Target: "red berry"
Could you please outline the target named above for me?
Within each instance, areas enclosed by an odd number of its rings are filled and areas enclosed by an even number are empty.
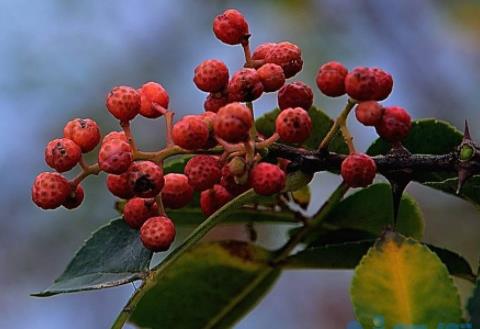
[[[173,126],[172,135],[173,140],[175,144],[187,150],[194,150],[201,149],[205,147],[208,141],[209,136],[209,132],[208,125],[204,122],[200,116],[189,115],[184,117]]]
[[[348,155],[343,161],[341,165],[341,175],[347,185],[351,187],[366,187],[372,183],[376,173],[376,164],[372,158],[365,154],[359,154],[357,153]]]
[[[367,67],[357,67],[347,74],[345,81],[345,86],[347,94],[352,98],[358,101],[374,100],[374,97],[376,89],[376,84],[375,77],[372,70]]]
[[[64,128],[64,137],[70,139],[76,143],[81,148],[82,152],[86,153],[92,150],[96,147],[100,140],[100,131],[98,126],[96,122],[90,119],[81,119],[77,118],[68,122]]]
[[[217,38],[223,42],[232,45],[239,44],[248,40],[249,34],[248,24],[244,17],[242,13],[234,9],[230,9],[225,11],[221,14],[215,17],[213,24],[213,31]]]
[[[294,108],[289,108],[282,111],[278,116],[275,123],[275,127],[276,131],[279,135],[281,140],[288,143],[301,143],[305,141],[310,135],[312,128],[312,122],[308,112],[303,109],[299,107]]]
[[[228,190],[221,185],[215,184],[211,189],[205,190],[200,194],[200,207],[202,211],[205,216],[209,216],[224,205],[230,201],[233,197]]]
[[[229,103],[227,94],[217,93],[212,94],[212,93],[207,96],[207,97],[204,103],[204,107],[205,111],[213,112],[216,113],[222,107],[228,104]]]
[[[280,65],[283,69],[286,78],[289,78],[293,76],[301,70],[303,65],[303,61],[301,57],[301,49],[296,45],[289,42],[280,42],[273,47],[266,53],[265,58],[266,63],[272,63]]]
[[[146,248],[154,252],[164,251],[168,250],[170,246],[174,240],[176,232],[174,223],[168,218],[163,216],[158,216],[149,218],[141,227],[140,232],[140,237],[143,244]]]
[[[276,165],[264,162],[263,162],[256,165],[250,172],[249,178],[252,186],[254,190],[257,194],[266,196],[274,194],[280,192],[285,186],[286,177],[285,172]]]
[[[113,131],[109,133],[102,139],[102,144],[104,144],[109,141],[113,139],[119,139],[128,143],[128,140],[124,132],[122,131]]]
[[[230,143],[237,143],[245,141],[249,138],[249,131],[253,123],[253,118],[250,110],[243,104],[235,102],[236,103],[231,103],[221,108],[217,113],[217,115],[214,121],[214,127],[215,135]]]
[[[116,118],[123,122],[126,122],[134,118],[139,112],[141,103],[140,94],[134,89],[130,87],[126,86],[119,86],[113,88],[107,96],[106,101],[106,105],[109,112]]]
[[[306,110],[309,110],[313,103],[313,92],[311,88],[303,82],[299,81],[294,82],[290,83],[283,86],[278,93],[278,102],[280,109],[292,108],[296,107],[300,107]]]
[[[167,110],[169,103],[169,96],[167,92],[161,84],[154,82],[146,82],[138,91],[140,95],[140,106],[139,113],[143,116],[149,118],[157,118],[165,114],[169,110]]]
[[[190,159],[187,163],[184,169],[184,173],[188,178],[189,183],[195,191],[202,191],[212,187],[214,184],[218,183],[221,177],[221,172],[220,165],[218,159],[212,156],[204,155],[197,155]]]
[[[166,208],[176,209],[181,208],[185,206],[192,200],[193,196],[193,190],[186,175],[174,173],[169,174],[165,175],[165,184],[162,190],[161,194],[163,202]]]
[[[383,114],[382,118],[375,128],[380,137],[392,143],[399,142],[403,140],[408,134],[411,128],[411,118],[407,111],[403,107],[393,106],[391,107],[386,107]]]
[[[46,209],[53,209],[62,205],[69,195],[71,191],[71,186],[67,179],[58,173],[52,172],[42,172],[35,179],[32,188],[32,199],[35,204],[41,208]]]
[[[200,115],[202,119],[207,125],[209,133],[209,136],[206,144],[203,148],[208,149],[215,147],[218,143],[215,137],[213,126],[216,115],[216,113],[207,111]]]
[[[318,87],[322,93],[328,96],[333,97],[337,97],[345,94],[345,79],[348,73],[347,69],[344,65],[340,63],[335,61],[331,61],[322,65],[319,69],[316,78],[316,82]]]
[[[99,166],[101,170],[111,174],[121,174],[127,171],[131,164],[133,160],[133,156],[130,145],[126,142],[120,139],[112,139],[102,144],[99,152],[98,159]]]
[[[81,149],[75,142],[70,139],[66,138],[61,138],[59,139],[54,139],[48,143],[45,149],[45,160],[48,165],[53,168],[59,172],[63,172],[67,171],[71,169],[80,161],[81,157]]]
[[[204,61],[195,68],[193,81],[198,88],[203,91],[212,93],[219,92],[225,89],[228,83],[229,75],[228,68],[222,61],[213,59]]]
[[[264,87],[256,70],[251,68],[242,68],[234,74],[228,84],[227,90],[230,103],[231,102],[250,102],[260,97],[264,90]]]
[[[264,87],[264,92],[271,92],[275,91],[279,89],[284,85],[285,81],[285,75],[281,66],[272,63],[268,63],[261,66],[257,71],[257,73]]]
[[[266,55],[271,49],[277,45],[276,43],[272,43],[268,42],[270,43],[263,43],[256,47],[252,55],[252,59],[257,60],[264,60],[266,56]]]
[[[362,102],[355,108],[355,112],[357,120],[361,123],[366,126],[375,126],[381,121],[384,110],[381,104],[375,101],[365,101],[367,102]]]
[[[228,164],[227,164],[222,167],[222,175],[221,179],[220,184],[224,187],[233,195],[238,195],[244,192],[250,188],[250,185],[248,181],[242,184],[241,184],[231,172]]]
[[[153,162],[149,161],[138,161],[133,163],[130,167],[128,172],[129,176],[129,184],[135,195],[146,198],[154,197],[163,189],[164,183],[163,168],[159,166]]]
[[[146,220],[157,215],[158,215],[158,207],[153,199],[147,199],[135,197],[131,199],[125,204],[123,212],[123,218],[127,225],[134,229],[138,229],[144,224]]]
[[[129,182],[129,176],[128,172],[119,175],[115,175],[111,174],[107,175],[107,187],[110,192],[114,195],[120,198],[124,199],[128,199],[132,198],[135,194]]]
[[[391,92],[393,87],[393,80],[391,75],[383,70],[379,68],[373,68],[371,69],[375,78],[376,86],[375,92],[373,98],[376,100],[383,100],[387,98]]]
[[[79,185],[78,184],[75,190],[76,191],[71,191],[67,198],[64,201],[62,205],[66,208],[69,209],[73,209],[78,207],[82,202],[84,198],[84,189]]]

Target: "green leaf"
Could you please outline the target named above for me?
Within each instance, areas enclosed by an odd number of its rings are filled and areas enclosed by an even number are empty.
[[[412,128],[408,136],[403,143],[406,148],[412,153],[425,154],[442,154],[454,151],[457,146],[461,143],[463,137],[462,133],[449,123],[433,119],[421,119],[413,122]],[[415,175],[415,180],[420,182],[431,181],[442,181],[447,178],[454,176],[453,174],[441,173],[421,173]],[[390,148],[390,144],[379,138],[371,145],[367,152],[370,155],[386,154]]]
[[[313,149],[317,149],[321,141],[326,135],[333,124],[333,120],[320,110],[314,107],[311,107],[308,112],[312,121],[312,134],[303,144],[306,148]],[[275,131],[275,121],[280,112],[278,108],[263,115],[256,120],[256,129],[265,136],[268,137],[272,135]],[[348,153],[348,148],[343,139],[340,132],[338,132],[330,143],[329,148],[330,151],[344,154]]]
[[[444,192],[461,198],[473,204],[478,207],[480,207],[480,176],[473,176],[465,183],[461,190],[459,194],[455,193],[458,185],[458,178],[450,178],[440,182],[426,182],[422,184],[440,190]]]
[[[63,293],[67,293],[111,287],[142,279],[147,271],[152,256],[151,252],[144,248],[140,240],[139,232],[127,226],[122,219],[116,219],[99,229],[85,243],[76,254],[67,267],[63,274],[48,288],[44,291],[32,295],[42,297]]]
[[[476,284],[473,295],[470,299],[468,303],[468,311],[470,316],[470,320],[473,326],[473,329],[480,328],[480,278],[476,283]]]
[[[249,189],[232,200],[219,209],[199,225],[195,229],[185,240],[158,265],[152,270],[151,276],[147,277],[143,286],[136,291],[122,311],[118,316],[112,328],[122,328],[123,324],[127,321],[131,313],[148,289],[153,284],[163,276],[165,270],[182,257],[185,252],[194,246],[216,225],[222,223],[230,211],[237,209],[246,203],[253,201],[257,197],[253,190],[254,189]]]
[[[292,192],[291,193],[292,198],[295,203],[299,205],[302,209],[307,209],[310,203],[311,197],[311,193],[309,185],[305,185],[299,189]]]
[[[298,221],[293,213],[289,211],[284,211],[256,209],[243,207],[243,208],[233,210],[229,212],[228,217],[229,215],[228,223],[234,224],[251,222],[262,223],[298,223]],[[167,210],[168,216],[174,221],[176,225],[197,225],[203,222],[205,218],[199,207],[186,207],[179,209],[171,209]]]
[[[138,303],[130,318],[131,322],[140,327],[153,329],[162,328],[181,328],[185,329],[216,328],[229,328],[243,315],[256,304],[272,285],[278,276],[279,272],[268,265],[270,254],[265,250],[244,242],[234,241],[224,241],[198,245],[186,252],[167,268],[163,272],[161,278],[156,278],[154,282]]]
[[[184,168],[186,164],[193,156],[191,155],[181,155],[176,157],[170,158],[164,161],[163,167],[164,171],[165,174],[170,173],[182,173],[184,172]]]
[[[318,228],[316,234],[311,233],[307,243],[314,243],[315,240],[325,234],[325,227],[331,230],[340,229],[360,230],[378,237],[384,230],[388,226],[393,224],[393,205],[390,186],[383,183],[372,185],[367,188],[358,191],[347,197],[338,204],[331,212],[326,219],[323,225]],[[424,224],[422,213],[414,199],[407,194],[403,194],[397,221],[397,231],[405,235],[419,239],[423,238]]]
[[[392,328],[397,325],[423,325],[427,328],[437,328],[438,323],[462,323],[462,313],[459,295],[452,279],[449,275],[446,267],[436,255],[425,246],[418,242],[395,233],[389,232],[379,239],[362,259],[360,265],[356,268],[351,288],[351,294],[356,316],[363,328],[374,328],[374,321],[382,317],[385,328]]]
[[[361,240],[335,244],[326,245],[318,247],[310,247],[295,254],[290,256],[282,263],[284,269],[352,269],[356,267],[362,258],[374,244],[375,240],[371,239],[369,240]],[[450,274],[471,282],[475,282],[476,277],[471,268],[470,264],[460,255],[452,251],[426,244],[441,260],[447,267]]]

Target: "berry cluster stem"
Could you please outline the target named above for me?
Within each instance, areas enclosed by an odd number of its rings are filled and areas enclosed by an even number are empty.
[[[131,131],[130,124],[129,120],[125,122],[121,122],[120,124],[122,128],[129,143],[133,153],[135,154],[137,151],[135,140]]]
[[[353,108],[356,102],[350,99],[349,99],[345,107],[340,114],[329,131],[320,144],[318,148],[320,150],[326,150],[329,144],[334,137],[337,131],[343,127],[345,127],[344,131],[342,133],[350,150],[351,146],[354,151],[352,138],[346,127],[346,121],[350,112]],[[348,134],[345,137],[345,132]]]

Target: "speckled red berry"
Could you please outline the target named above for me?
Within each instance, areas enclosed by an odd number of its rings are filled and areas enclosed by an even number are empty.
[[[260,97],[264,90],[264,87],[256,70],[249,68],[242,68],[234,74],[228,84],[227,90],[230,103],[231,102],[250,102]]]
[[[100,140],[100,131],[98,126],[96,122],[88,118],[84,119],[77,118],[68,122],[64,128],[64,137],[70,139],[76,143],[81,149],[85,153],[90,151],[94,149],[98,144]]]
[[[271,49],[277,45],[278,44],[269,42],[267,43],[263,43],[256,47],[252,55],[252,59],[257,60],[264,60],[266,56],[266,55]]]
[[[365,154],[359,154],[357,153],[348,155],[343,161],[341,165],[341,175],[345,182],[349,187],[366,187],[372,183],[376,173],[376,164],[372,158]]]
[[[195,150],[204,148],[206,146],[209,136],[209,131],[208,126],[200,116],[189,115],[184,117],[173,126],[172,133],[173,142],[182,148],[189,150]]]
[[[42,172],[35,179],[32,188],[32,201],[39,207],[45,209],[54,209],[62,205],[69,195],[71,191],[71,186],[67,179],[58,173],[52,172]]]
[[[107,175],[107,179],[106,182],[108,190],[114,195],[120,198],[124,199],[128,199],[132,198],[135,194],[132,187],[129,183],[129,176],[128,172],[119,175],[115,175],[111,174]]]
[[[148,199],[136,197],[129,200],[125,205],[123,211],[123,218],[127,225],[134,229],[138,229],[144,224],[146,220],[157,215],[158,215],[158,207],[153,198]]]
[[[372,72],[374,76],[376,84],[375,92],[373,96],[373,99],[378,101],[386,99],[390,94],[393,88],[393,79],[391,75],[387,72],[379,68],[371,68]]]
[[[233,197],[231,193],[226,189],[222,186],[216,183],[211,189],[205,190],[200,194],[200,207],[202,211],[205,216],[209,216],[224,205],[230,201]]]
[[[344,65],[340,63],[335,61],[331,61],[322,65],[319,69],[316,78],[316,82],[318,87],[322,93],[328,96],[333,97],[337,97],[346,94],[345,85],[345,79],[348,73],[347,69]]]
[[[169,96],[167,92],[164,87],[160,84],[155,82],[146,82],[138,91],[140,95],[140,106],[139,113],[143,116],[149,118],[157,118],[165,114],[168,110],[169,100]]]
[[[45,149],[45,160],[48,165],[53,168],[59,172],[63,172],[67,171],[71,169],[80,161],[81,157],[81,149],[75,142],[70,139],[66,138],[61,138],[59,139],[54,139],[48,143]]]
[[[181,208],[185,206],[192,200],[193,196],[193,187],[189,184],[189,180],[186,175],[175,173],[171,173],[166,175],[165,176],[165,184],[163,188],[161,193],[163,202],[165,207],[173,209]]]
[[[132,119],[139,113],[140,107],[141,102],[140,95],[136,90],[130,87],[126,86],[119,86],[113,88],[107,96],[106,101],[106,105],[108,110],[114,117],[123,122],[126,122]]]
[[[146,248],[154,252],[167,251],[174,240],[176,232],[174,223],[168,218],[163,216],[158,216],[149,218],[141,227],[140,232],[140,237],[143,244]]]
[[[299,81],[294,82],[290,83],[283,86],[278,93],[278,102],[280,109],[292,108],[296,107],[300,107],[306,110],[309,110],[313,103],[313,92],[311,88],[303,82]]]
[[[159,166],[153,162],[149,161],[135,161],[130,167],[128,171],[129,177],[129,184],[131,188],[137,196],[145,198],[149,198],[154,197],[163,189],[164,183],[163,168]]]
[[[265,61],[268,63],[272,63],[280,65],[283,69],[286,78],[289,78],[293,76],[301,70],[303,65],[303,61],[301,55],[301,49],[296,45],[292,43],[288,42],[281,42],[272,47],[271,47],[265,56]]]
[[[212,112],[216,113],[222,107],[228,104],[229,103],[228,96],[226,93],[216,93],[212,94],[212,93],[207,96],[207,97],[204,103],[204,110],[208,112]]]
[[[253,118],[250,110],[245,105],[235,102],[222,107],[217,113],[214,123],[214,129],[216,136],[230,143],[237,143],[245,141],[249,138],[249,131],[253,123]]]
[[[126,142],[120,139],[112,139],[102,144],[99,152],[98,159],[98,163],[101,170],[111,174],[121,174],[127,171],[131,164],[133,160],[133,156],[130,145]]]
[[[275,128],[280,137],[280,140],[287,143],[301,143],[305,141],[310,135],[312,128],[312,122],[308,112],[303,109],[299,107],[294,108],[289,108],[282,111],[278,116],[275,123]]]
[[[195,84],[200,90],[213,93],[218,92],[224,90],[228,83],[229,75],[228,69],[226,65],[220,60],[213,59],[211,60],[207,60],[203,62],[196,67],[194,71],[194,76],[193,80]]]
[[[228,163],[222,167],[222,172],[221,170],[222,176],[220,182],[220,184],[228,190],[231,194],[235,196],[240,194],[244,192],[250,188],[251,187],[249,181],[241,182],[236,179],[236,176],[231,173]]]
[[[257,68],[257,73],[264,87],[264,92],[271,92],[276,91],[284,85],[285,81],[285,75],[281,66],[273,63],[268,63],[263,65],[258,69]]]
[[[384,111],[382,105],[375,101],[365,101],[367,102],[362,102],[355,107],[355,113],[357,120],[361,123],[366,126],[374,126],[378,124],[382,120],[382,116]]]
[[[104,136],[104,137],[102,140],[102,144],[103,144],[113,139],[119,139],[128,143],[128,140],[124,132],[122,131],[113,131]]]
[[[248,24],[244,17],[242,13],[234,9],[230,9],[225,11],[221,14],[215,17],[213,24],[213,31],[216,37],[223,42],[231,45],[240,44],[248,40],[249,34]]]
[[[383,115],[379,123],[375,127],[377,132],[380,137],[392,143],[399,142],[403,140],[407,136],[410,131],[412,123],[411,122],[411,118],[407,111],[403,108],[398,106],[385,107]]]
[[[78,184],[74,191],[71,191],[68,196],[64,201],[62,204],[65,208],[69,209],[73,209],[79,207],[82,202],[84,198],[84,189],[79,185]]]
[[[249,177],[250,182],[254,190],[257,194],[266,196],[274,194],[279,192],[285,187],[285,183],[286,177],[285,172],[279,168],[279,166],[270,163],[262,162],[253,167],[250,172]]]
[[[202,191],[212,187],[214,184],[218,183],[221,177],[221,170],[220,165],[218,159],[212,156],[204,155],[197,155],[190,159],[187,163],[184,169],[184,173],[188,178],[189,183],[195,191]]]

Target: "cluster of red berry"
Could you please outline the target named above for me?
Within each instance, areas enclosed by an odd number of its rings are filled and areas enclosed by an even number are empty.
[[[300,81],[285,84],[285,80],[299,72],[303,64],[300,47],[288,42],[266,43],[259,46],[250,55],[248,23],[238,10],[228,10],[214,19],[213,30],[218,39],[230,45],[240,44],[244,48],[246,64],[230,78],[228,69],[224,63],[215,59],[204,61],[195,68],[193,81],[199,89],[209,93],[204,104],[205,112],[199,115],[187,115],[173,125],[173,113],[168,109],[169,95],[160,83],[148,82],[138,89],[122,86],[112,88],[106,99],[106,108],[119,121],[124,131],[111,131],[102,140],[98,155],[98,164],[87,165],[81,155],[92,150],[100,143],[100,132],[97,124],[91,119],[74,119],[64,127],[64,137],[49,142],[45,150],[46,163],[58,172],[44,172],[36,177],[32,190],[32,199],[40,208],[53,209],[62,205],[70,209],[79,206],[85,195],[80,183],[89,174],[107,173],[107,186],[110,192],[119,198],[128,199],[124,208],[124,220],[131,228],[140,229],[140,237],[146,248],[155,251],[167,250],[175,237],[175,226],[167,216],[165,208],[175,209],[186,206],[193,198],[194,192],[200,192],[200,206],[205,215],[210,215],[234,197],[250,188],[260,195],[271,195],[284,190],[286,178],[282,159],[278,158],[278,164],[262,162],[261,150],[278,141],[300,145],[311,135],[312,124],[308,111],[314,102],[311,87]],[[397,142],[404,138],[410,127],[410,116],[400,107],[383,108],[377,101],[386,98],[391,91],[393,82],[389,74],[377,68],[357,68],[350,72],[340,63],[330,62],[321,67],[317,76],[317,84],[321,91],[328,96],[339,96],[347,93],[355,102],[361,101],[356,110],[358,120],[364,124],[375,126],[379,134],[390,142]],[[164,117],[167,127],[167,146],[158,152],[144,152],[137,149],[130,128],[130,123],[138,115],[150,118]],[[275,122],[276,133],[266,139],[256,132],[251,102],[260,97],[262,93],[278,91],[278,104],[281,111]],[[341,171],[344,180],[352,187],[369,185],[375,175],[375,161],[363,154],[351,153],[342,164]],[[164,175],[163,161],[166,157],[184,153],[195,154],[186,164],[183,174],[173,173]],[[82,172],[70,181],[60,174],[73,168],[78,164],[82,167]]]

